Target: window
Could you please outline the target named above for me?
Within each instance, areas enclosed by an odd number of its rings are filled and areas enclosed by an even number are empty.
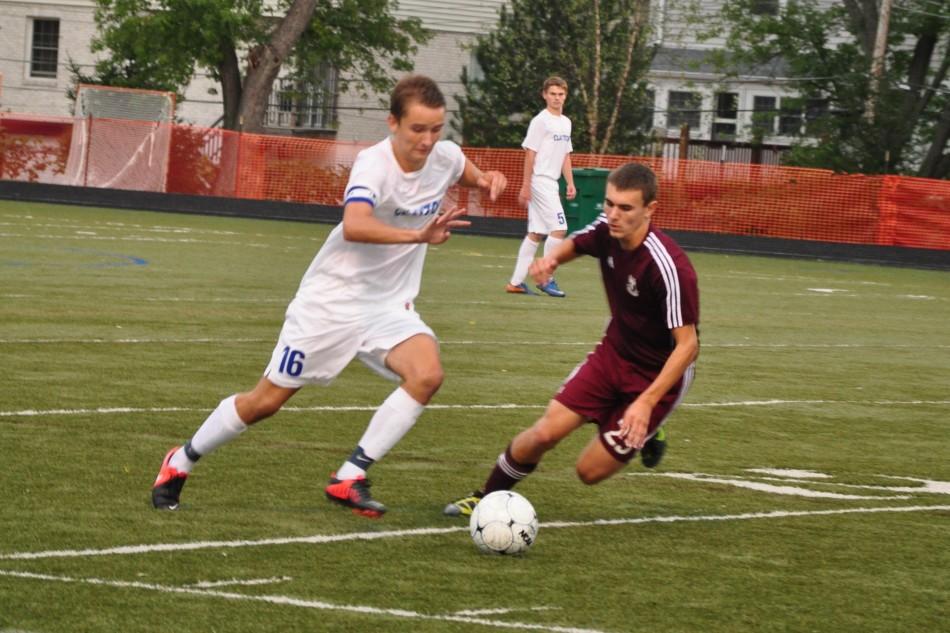
[[[738,93],[720,93],[716,95],[716,118],[725,119],[736,120],[738,112]]]
[[[477,81],[484,80],[485,77],[484,72],[478,60],[475,50],[474,49],[470,52],[469,63],[467,67],[467,77],[469,81]]]
[[[57,76],[59,36],[59,20],[51,19],[37,19],[33,19],[33,30],[31,54],[30,76],[54,78]]]
[[[738,103],[738,93],[718,93],[715,97],[716,108],[712,131],[712,140],[727,141],[735,140],[737,131]]]
[[[770,96],[754,96],[753,101],[752,130],[752,134],[754,138],[758,138],[774,135],[776,130],[776,122],[777,98]]]
[[[802,133],[804,100],[797,98],[786,97],[781,99],[779,110],[779,135],[784,136],[797,136]]]
[[[311,73],[311,78],[307,80],[291,77],[280,78],[275,83],[269,102],[265,120],[266,126],[296,129],[321,130],[333,129],[336,123],[336,85],[337,75],[335,69],[329,66],[321,65]]]
[[[714,122],[712,132],[712,140],[717,141],[735,141],[737,128],[735,123],[730,123]]]
[[[752,137],[781,136],[798,136],[817,132],[817,122],[827,116],[829,111],[829,102],[827,98],[807,99],[792,97],[753,96]]]
[[[667,129],[679,129],[683,123],[688,124],[691,130],[699,130],[701,118],[702,97],[699,93],[679,91],[670,91],[668,96],[667,117]]]
[[[829,101],[826,97],[819,99],[810,99],[806,101],[805,108],[805,132],[808,134],[816,133],[818,127],[817,123],[827,115],[829,111]]]
[[[751,13],[755,15],[772,16],[777,16],[779,12],[779,7],[780,3],[779,0],[754,0],[751,9]]]

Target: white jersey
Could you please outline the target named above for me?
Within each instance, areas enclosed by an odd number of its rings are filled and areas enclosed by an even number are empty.
[[[523,148],[535,151],[536,155],[533,170],[533,176],[543,176],[557,181],[561,175],[564,161],[568,153],[572,152],[571,135],[572,125],[570,119],[563,115],[554,115],[545,108],[531,120],[526,136],[522,144]]]
[[[342,223],[334,228],[306,271],[290,308],[300,308],[345,316],[410,306],[419,291],[427,243],[384,244],[345,241]],[[409,173],[403,172],[394,155],[390,138],[359,152],[344,194],[344,206],[351,201],[365,201],[372,205],[374,218],[396,228],[421,229],[440,209],[445,192],[461,178],[466,160],[461,148],[451,141],[441,141],[436,144],[422,169]]]

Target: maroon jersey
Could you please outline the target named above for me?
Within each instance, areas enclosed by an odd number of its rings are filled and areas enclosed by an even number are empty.
[[[674,347],[671,329],[690,324],[699,325],[699,298],[696,272],[686,254],[669,236],[651,226],[643,243],[631,251],[622,250],[620,240],[610,237],[606,220],[601,216],[598,220],[571,236],[577,253],[598,257],[612,318],[605,333],[605,341],[614,347],[619,355],[655,376],[661,369]]]

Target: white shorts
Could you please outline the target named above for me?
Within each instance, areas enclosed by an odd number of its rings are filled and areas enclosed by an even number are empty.
[[[315,312],[302,310],[299,305],[291,304],[271,359],[263,375],[280,387],[296,388],[309,384],[329,385],[355,357],[382,377],[398,382],[402,379],[387,367],[385,362],[389,351],[402,342],[418,334],[426,334],[435,339],[434,333],[411,307],[379,311],[348,317],[328,317]]]
[[[555,231],[567,231],[567,223],[559,195],[558,182],[549,178],[534,176],[531,182],[531,198],[528,205],[528,232],[547,235]]]

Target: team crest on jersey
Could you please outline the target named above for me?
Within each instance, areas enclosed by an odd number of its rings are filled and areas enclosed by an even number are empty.
[[[418,207],[411,209],[407,209],[400,207],[393,212],[397,216],[425,216],[433,214],[437,212],[441,204],[441,200],[434,200]]]
[[[628,275],[628,281],[627,279],[626,289],[629,294],[634,297],[638,297],[639,293],[636,280],[632,275]]]

